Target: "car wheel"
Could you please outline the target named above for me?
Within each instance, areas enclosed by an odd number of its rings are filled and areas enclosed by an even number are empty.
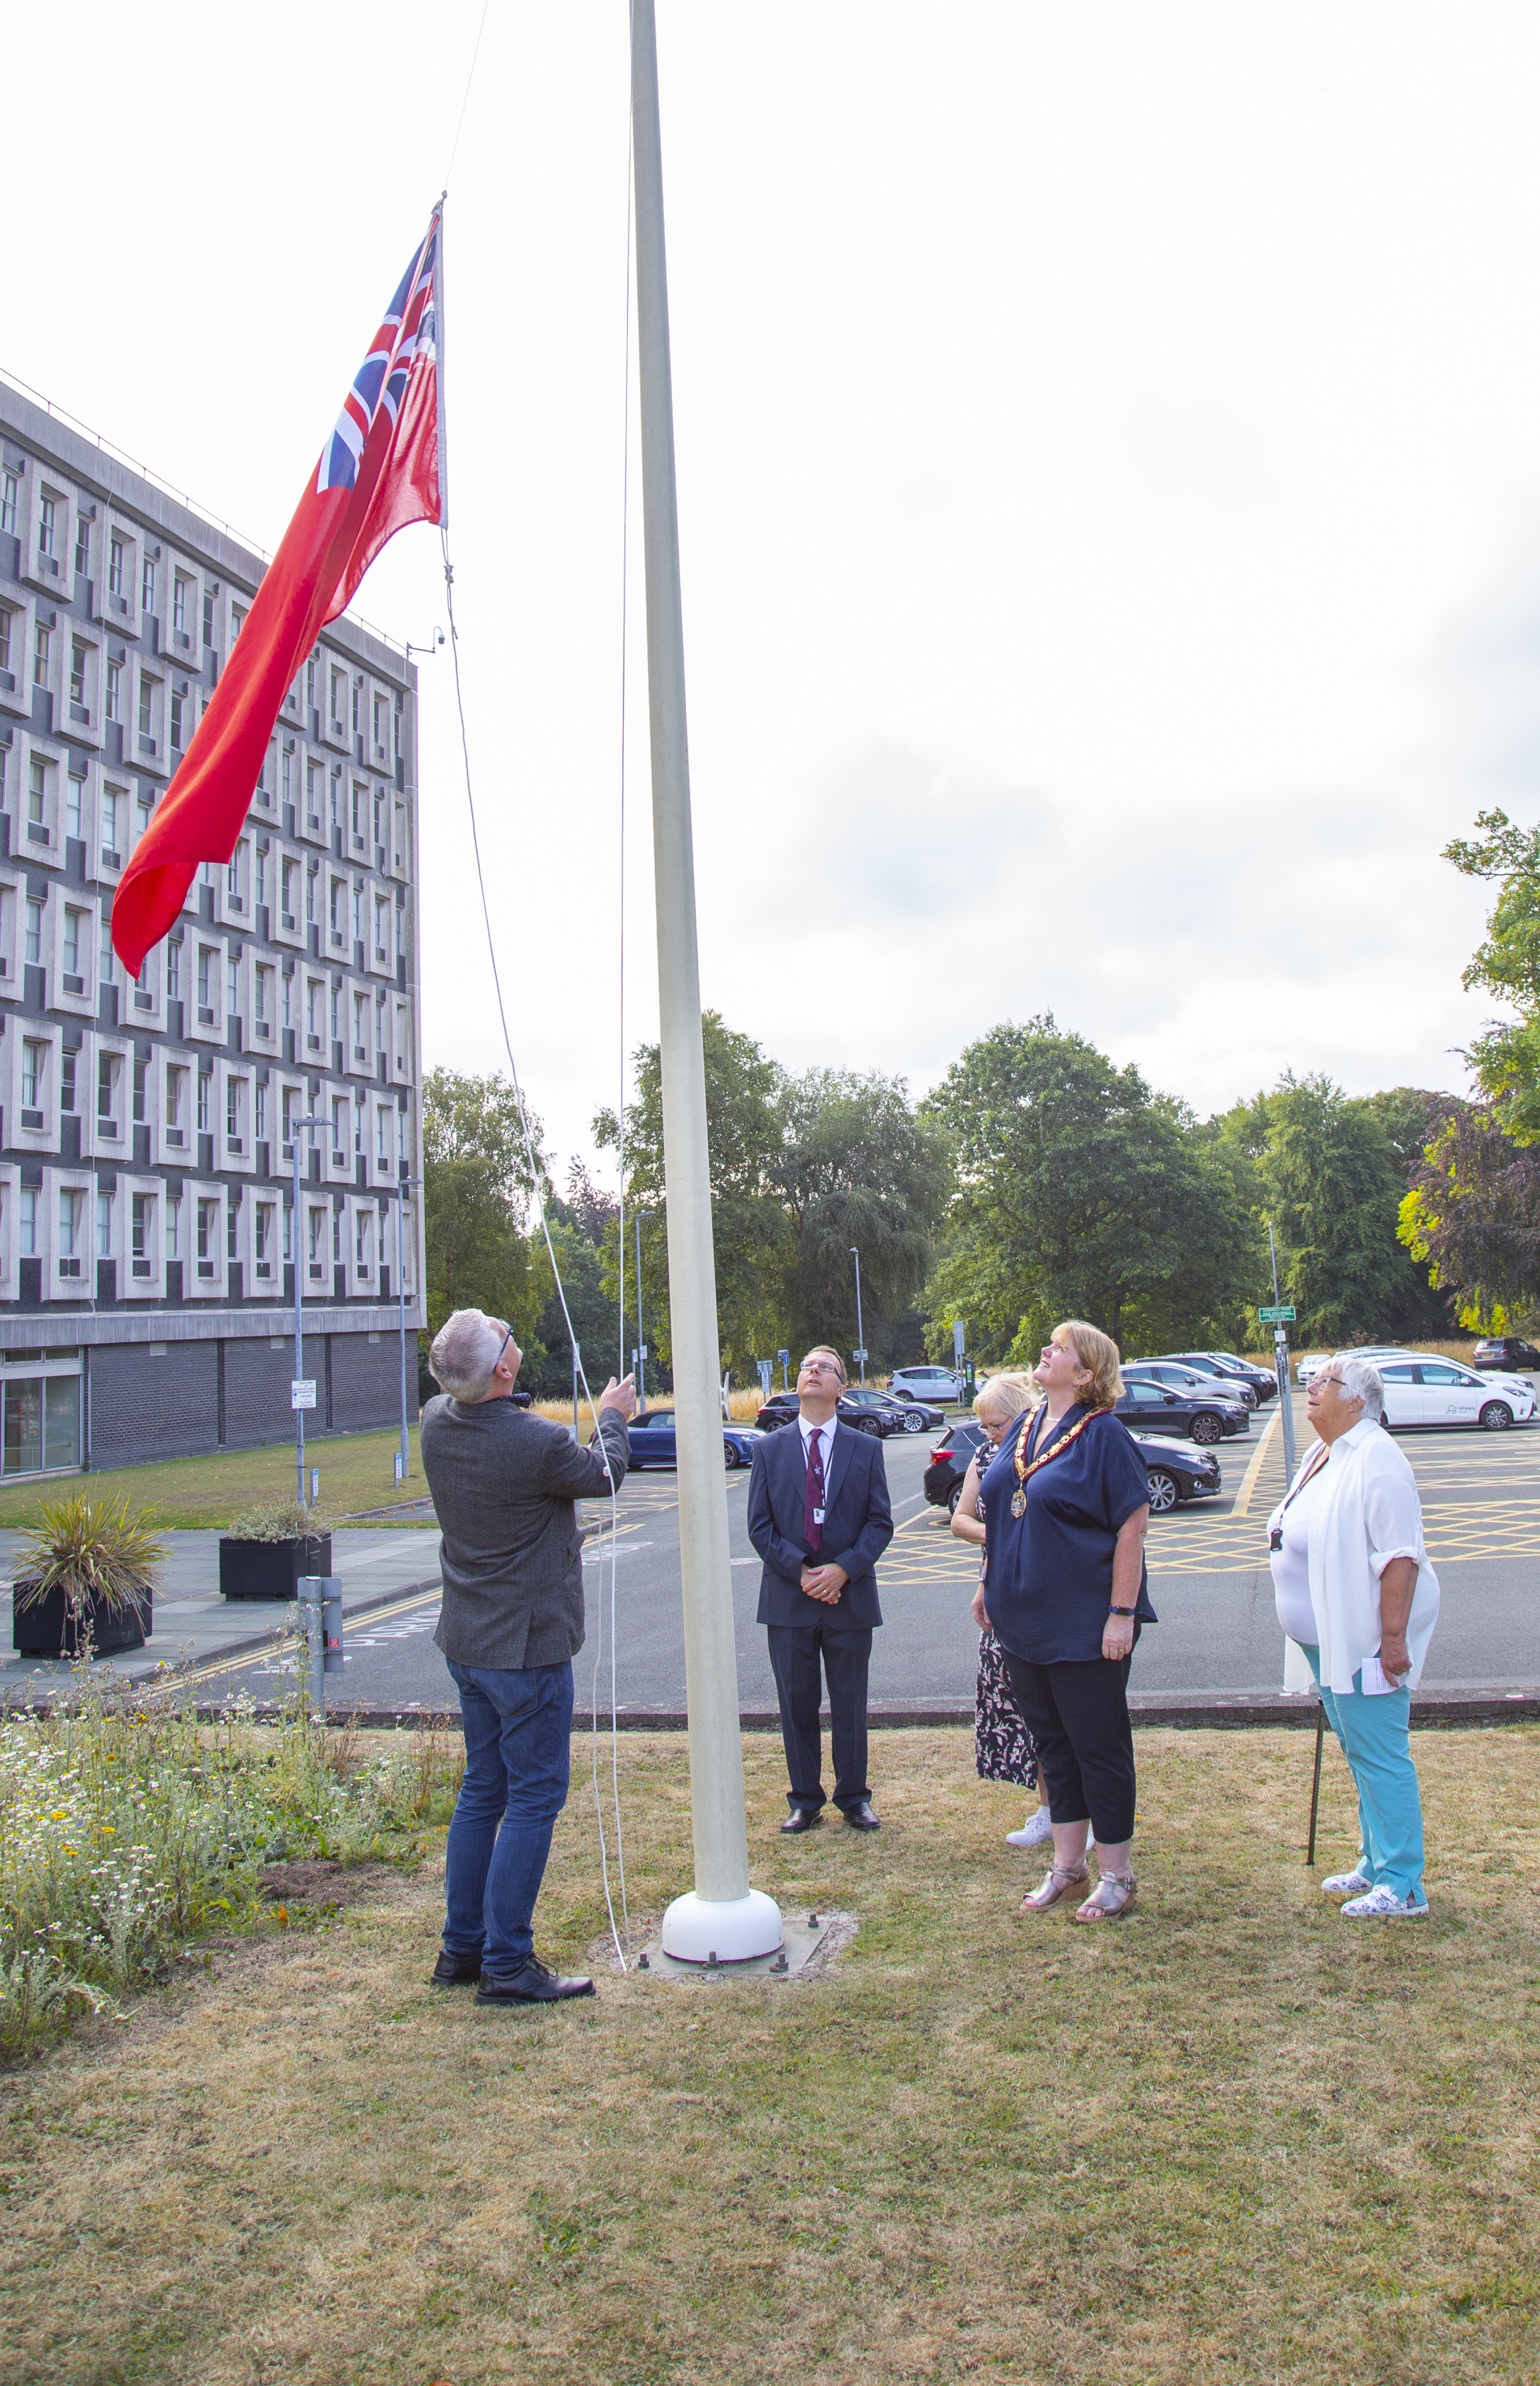
[[[960,1481],[952,1488],[947,1499],[947,1508],[949,1515],[955,1516],[959,1503],[962,1488]]]
[[[882,1438],[882,1427],[874,1418],[861,1418],[858,1428],[870,1438]]]
[[[1160,1514],[1168,1513],[1179,1503],[1180,1492],[1176,1478],[1162,1469],[1153,1469],[1148,1472],[1149,1506],[1152,1513]]]
[[[1194,1419],[1191,1427],[1191,1438],[1196,1442],[1207,1445],[1217,1443],[1222,1437],[1222,1426],[1221,1421],[1212,1415],[1200,1414]]]
[[[730,1471],[741,1466],[743,1463],[741,1454],[735,1445],[724,1440],[724,1461],[726,1469]]]
[[[1514,1424],[1513,1413],[1502,1400],[1492,1400],[1484,1405],[1480,1413],[1479,1423],[1484,1428],[1492,1431],[1508,1429]]]
[[[916,1408],[906,1408],[902,1421],[902,1429],[906,1434],[914,1435],[923,1431],[925,1425],[923,1414]]]

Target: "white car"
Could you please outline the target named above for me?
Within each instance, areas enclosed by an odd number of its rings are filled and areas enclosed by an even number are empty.
[[[897,1369],[891,1375],[888,1388],[894,1399],[933,1403],[957,1402],[962,1400],[964,1388],[961,1377],[953,1370],[933,1365],[920,1365]]]
[[[1489,1430],[1502,1430],[1534,1417],[1535,1391],[1526,1378],[1478,1374],[1461,1364],[1437,1356],[1399,1353],[1376,1362],[1384,1389],[1381,1423],[1393,1430],[1399,1426],[1478,1425]]]

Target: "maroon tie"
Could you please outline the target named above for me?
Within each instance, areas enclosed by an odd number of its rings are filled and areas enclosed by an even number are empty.
[[[824,1470],[820,1444],[820,1429],[814,1428],[808,1436],[808,1457],[805,1500],[805,1538],[809,1554],[816,1555],[820,1552],[822,1534],[821,1513],[824,1507]]]

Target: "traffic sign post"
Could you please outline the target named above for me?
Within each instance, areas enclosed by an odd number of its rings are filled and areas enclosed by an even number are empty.
[[[777,1351],[777,1363],[782,1366],[783,1382],[783,1388],[789,1389],[789,1350],[782,1349]]]
[[[1296,1318],[1296,1307],[1284,1305],[1260,1307],[1258,1312],[1259,1321],[1266,1324],[1294,1323]]]

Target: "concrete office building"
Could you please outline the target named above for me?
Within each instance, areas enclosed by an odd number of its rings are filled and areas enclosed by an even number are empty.
[[[387,1425],[399,1413],[397,1204],[409,1335],[420,1325],[420,1171],[416,670],[403,654],[345,618],[328,629],[288,692],[233,859],[201,870],[177,925],[130,983],[109,945],[113,888],[190,742],[262,574],[263,559],[28,396],[0,382],[0,1449],[6,1478],[285,1439],[291,1431],[292,1305],[296,1258],[307,1300],[305,1371],[319,1388],[308,1433]],[[303,1132],[300,1218],[292,1212],[293,1122],[309,1114],[326,1123]]]

